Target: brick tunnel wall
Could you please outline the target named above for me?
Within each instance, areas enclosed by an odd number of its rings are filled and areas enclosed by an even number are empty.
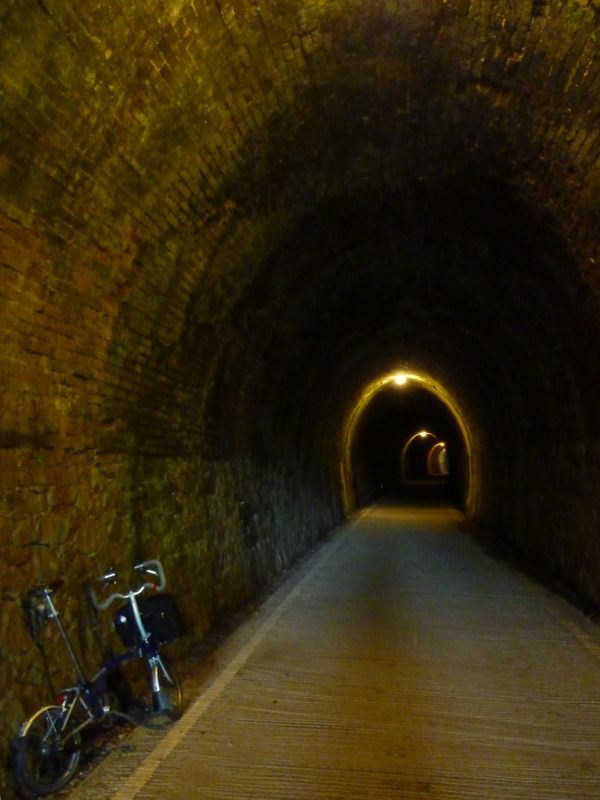
[[[484,526],[512,542],[595,603],[600,603],[598,347],[600,172],[598,29],[600,5],[592,0],[535,0],[519,3],[458,0],[271,2],[41,0],[34,6],[13,0],[0,9],[0,219],[2,420],[0,428],[1,711],[4,743],[45,693],[42,664],[21,622],[20,603],[29,584],[66,572],[65,618],[92,652],[91,637],[79,620],[83,582],[109,564],[160,554],[197,638],[223,613],[239,606],[341,518],[338,463],[344,423],[363,385],[404,363],[428,371],[456,398],[472,431],[476,484],[467,512]]]

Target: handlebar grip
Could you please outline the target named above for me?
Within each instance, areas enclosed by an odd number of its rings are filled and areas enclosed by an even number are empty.
[[[165,572],[161,562],[157,559],[140,562],[134,566],[134,570],[140,572],[145,572],[158,578],[158,584],[143,584],[147,587],[160,592],[164,591],[167,585]]]
[[[120,594],[112,594],[107,598],[103,600],[99,600],[93,587],[93,585],[88,585],[87,592],[89,598],[93,606],[98,610],[104,610],[116,599],[120,598]],[[118,574],[114,567],[109,567],[106,573],[95,580],[94,583],[98,583],[103,586],[110,583],[116,583],[118,576]]]
[[[114,567],[110,567],[106,573],[96,580],[100,583],[108,583],[112,582],[113,583],[117,581],[118,574]]]

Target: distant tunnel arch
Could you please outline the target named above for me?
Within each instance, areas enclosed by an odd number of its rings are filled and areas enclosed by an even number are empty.
[[[441,385],[429,375],[410,370],[396,370],[370,382],[360,394],[345,423],[343,438],[343,456],[340,471],[344,505],[348,512],[358,505],[363,505],[381,494],[401,495],[408,485],[406,457],[409,445],[419,433],[432,424],[443,431],[444,439],[453,441],[454,459],[449,496],[461,508],[469,511],[477,481],[477,469],[472,456],[472,436],[466,420],[457,403]]]
[[[408,487],[412,484],[445,480],[449,472],[447,464],[447,447],[437,434],[425,429],[421,429],[409,436],[401,449],[399,459],[399,470],[402,486]]]

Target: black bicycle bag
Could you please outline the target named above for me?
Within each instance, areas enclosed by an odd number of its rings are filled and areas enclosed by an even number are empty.
[[[138,602],[143,624],[147,632],[152,635],[155,645],[161,646],[169,643],[183,636],[186,631],[186,627],[173,595],[162,593],[141,598]],[[140,641],[139,632],[135,623],[131,606],[127,604],[117,611],[114,617],[114,626],[125,646],[130,647],[139,645]]]

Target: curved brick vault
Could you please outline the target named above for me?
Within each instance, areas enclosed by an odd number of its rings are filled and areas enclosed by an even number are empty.
[[[44,692],[39,657],[22,627],[19,604],[31,581],[68,570],[65,619],[73,624],[83,581],[108,563],[161,554],[200,636],[220,612],[236,607],[341,518],[339,467],[344,426],[365,385],[396,367],[420,369],[439,382],[460,407],[469,429],[475,486],[465,509],[475,520],[519,547],[588,599],[600,603],[598,338],[600,167],[598,34],[600,5],[596,0],[405,0],[241,0],[231,3],[214,0],[41,0],[36,4],[5,0],[0,11],[0,219],[2,420],[0,425],[1,535],[3,716],[8,730]]]

